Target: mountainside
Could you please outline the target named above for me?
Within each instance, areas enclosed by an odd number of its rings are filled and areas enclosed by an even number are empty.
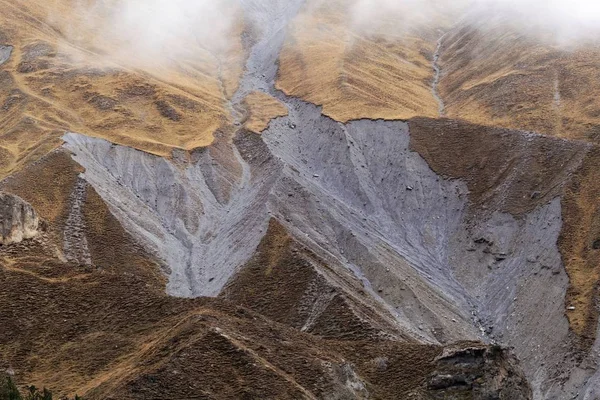
[[[139,56],[108,20],[121,2],[33,1],[0,2],[0,332],[0,366],[21,385],[47,386],[59,395],[81,395],[89,399],[600,399],[598,308],[600,273],[600,108],[600,54],[595,43],[572,49],[521,33],[508,21],[436,13],[423,25],[388,30],[393,18],[368,27],[350,22],[354,14],[339,1],[295,0],[244,0],[223,2],[231,23],[218,31],[227,40],[181,41],[174,47],[135,42],[151,62]]]

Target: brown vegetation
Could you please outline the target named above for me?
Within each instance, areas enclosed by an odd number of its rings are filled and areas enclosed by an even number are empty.
[[[442,76],[439,89],[441,96],[445,101],[448,116],[486,125],[533,131],[554,136],[598,142],[600,138],[600,107],[596,97],[600,87],[600,49],[588,45],[576,48],[554,45],[551,41],[525,35],[514,28],[506,21],[483,20],[480,24],[455,28],[444,38],[440,61]]]
[[[54,389],[57,395],[80,393],[88,399],[141,399],[151,397],[188,398],[321,398],[333,393],[368,393],[378,398],[390,398],[429,393],[426,384],[436,365],[433,360],[443,351],[440,347],[382,339],[349,312],[355,323],[333,309],[324,314],[342,317],[336,335],[328,335],[326,318],[315,324],[312,335],[273,321],[253,311],[220,299],[177,299],[166,295],[164,278],[157,263],[129,237],[93,189],[88,187],[83,209],[84,227],[92,263],[84,265],[66,261],[62,251],[62,241],[68,230],[69,197],[76,183],[79,169],[66,152],[57,151],[18,174],[2,188],[12,190],[34,205],[47,224],[47,231],[33,239],[0,248],[0,345],[3,349],[1,364],[14,367],[18,380]],[[294,260],[288,237],[280,226],[272,224],[272,233],[262,245],[255,266],[250,265],[241,281],[250,279],[247,286],[236,284],[229,287],[230,296],[239,298],[250,306],[272,315],[281,297],[274,296],[261,275],[282,276],[296,268],[288,260]],[[267,285],[265,304],[253,302],[248,288],[263,283]],[[299,269],[295,271],[298,285],[307,285],[312,278]],[[39,180],[51,179],[48,172],[55,177],[52,185],[43,186]],[[295,319],[285,320],[281,321],[296,325]]]

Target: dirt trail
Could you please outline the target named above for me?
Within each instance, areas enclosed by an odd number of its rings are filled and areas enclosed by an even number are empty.
[[[87,278],[90,276],[87,274],[82,274],[70,276],[66,277],[54,278],[45,277],[39,274],[29,270],[16,267],[17,262],[13,260],[7,259],[6,258],[2,260],[1,259],[0,268],[14,273],[25,274],[35,278],[47,283],[56,284],[60,284],[69,282],[74,281],[79,281]],[[44,262],[41,259],[40,262]]]

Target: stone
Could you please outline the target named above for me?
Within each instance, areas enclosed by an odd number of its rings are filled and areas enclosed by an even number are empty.
[[[0,244],[5,245],[13,243],[17,243],[27,239],[33,238],[38,233],[39,219],[33,207],[18,196],[6,193],[0,193]]]
[[[1,65],[8,61],[12,53],[13,48],[12,46],[8,46],[0,45],[0,65]]]

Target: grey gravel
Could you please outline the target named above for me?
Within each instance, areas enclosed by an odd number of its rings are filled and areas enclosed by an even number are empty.
[[[442,343],[470,339],[502,343],[515,349],[533,389],[535,399],[561,399],[569,397],[592,399],[600,397],[596,364],[600,346],[598,342],[582,364],[576,365],[564,304],[568,281],[556,243],[562,226],[560,197],[518,219],[506,214],[487,209],[489,217],[474,220],[468,212],[468,192],[465,182],[438,177],[419,154],[409,151],[410,130],[405,122],[362,120],[341,124],[322,115],[321,108],[287,96],[275,89],[276,63],[288,23],[304,3],[298,0],[242,0],[249,23],[261,25],[262,36],[254,38],[243,79],[230,105],[235,114],[247,93],[257,90],[274,95],[286,105],[290,115],[273,120],[262,136],[239,133],[230,149],[240,174],[211,156],[209,149],[198,154],[191,163],[172,161],[74,133],[65,134],[65,147],[74,153],[74,159],[86,169],[82,177],[96,189],[125,228],[161,260],[169,277],[168,293],[182,297],[215,296],[253,254],[266,231],[269,218],[276,218],[298,240],[326,262],[329,268],[318,271],[332,284],[343,289],[353,299],[376,309],[397,327],[402,336],[430,343]],[[313,305],[316,313],[321,311],[328,298],[323,298]],[[359,295],[359,288],[366,289],[367,295]]]

